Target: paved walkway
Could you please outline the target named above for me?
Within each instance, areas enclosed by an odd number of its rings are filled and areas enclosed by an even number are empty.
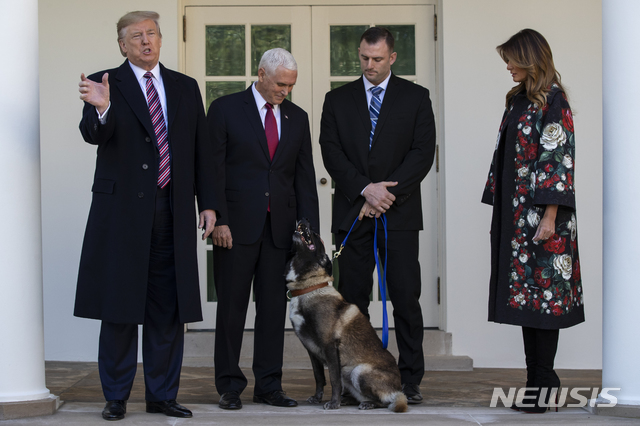
[[[184,367],[178,401],[192,410],[195,416],[191,419],[178,419],[144,412],[144,385],[140,373],[136,378],[125,419],[114,424],[119,426],[136,425],[320,425],[519,425],[619,425],[640,424],[640,419],[633,419],[593,415],[582,409],[562,407],[558,412],[549,412],[539,415],[520,413],[503,407],[489,408],[494,387],[521,387],[525,379],[524,369],[475,369],[470,372],[426,372],[421,387],[426,401],[420,405],[412,405],[407,413],[395,414],[385,409],[361,411],[354,407],[343,407],[338,410],[325,411],[320,406],[307,404],[304,400],[314,392],[313,376],[311,370],[284,370],[283,385],[288,395],[298,400],[300,404],[297,408],[281,408],[251,403],[253,384],[250,371],[245,371],[250,383],[242,396],[244,408],[237,411],[223,411],[217,406],[218,398],[213,382],[213,369],[208,367]],[[47,386],[53,394],[60,396],[64,403],[53,416],[1,421],[0,426],[28,425],[33,426],[87,426],[108,424],[99,416],[104,404],[95,363],[47,362]],[[597,370],[558,370],[563,387],[601,387],[601,372]],[[567,404],[577,402],[568,396]],[[324,391],[330,394],[330,386]]]

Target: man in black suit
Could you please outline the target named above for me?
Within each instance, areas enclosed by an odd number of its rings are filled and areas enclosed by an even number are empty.
[[[210,105],[207,118],[215,157],[213,167],[218,173],[216,181],[224,195],[220,208],[221,215],[212,234],[215,284],[218,297],[215,343],[215,377],[217,391],[221,395],[219,406],[224,409],[241,409],[240,396],[248,381],[238,366],[247,309],[251,295],[252,279],[256,308],[254,339],[253,371],[255,379],[254,401],[278,406],[293,407],[298,403],[284,394],[281,385],[286,304],[284,270],[297,218],[308,218],[314,230],[319,231],[319,214],[308,117],[304,111],[286,99],[297,79],[297,65],[292,55],[284,49],[277,48],[265,52],[259,64],[258,81],[245,91],[219,98]]]
[[[118,40],[121,52],[127,59],[120,67],[85,77],[83,73],[79,84],[80,98],[85,102],[80,129],[85,141],[98,147],[92,201],[81,256],[74,315],[102,320],[99,344],[99,369],[106,405],[102,413],[104,420],[118,420],[124,417],[137,366],[138,324],[143,324],[143,348],[146,412],[178,417],[191,417],[193,413],[176,402],[183,356],[184,323],[202,321],[196,254],[197,237],[194,201],[196,194],[200,213],[199,228],[203,229],[203,239],[212,232],[216,222],[211,149],[200,92],[195,80],[166,68],[158,62],[162,41],[157,12],[130,12],[118,21]]]
[[[400,355],[399,364],[404,392],[411,404],[423,402],[419,387],[424,373],[423,340],[423,320],[419,299],[421,291],[420,265],[418,259],[418,231],[423,228],[420,185],[432,165],[435,149],[435,124],[428,90],[394,75],[389,69],[396,59],[393,36],[385,28],[371,27],[362,36],[358,52],[364,77],[327,93],[322,111],[320,142],[325,167],[336,183],[332,219],[332,231],[335,235],[336,246],[341,246],[356,216],[361,220],[352,232],[339,260],[339,290],[348,302],[356,304],[363,313],[368,316],[369,296],[372,289],[372,275],[375,264],[373,255],[375,219],[385,212],[388,222],[387,274],[389,295],[393,304],[396,335]],[[384,232],[379,220],[378,245],[381,258],[385,257]]]

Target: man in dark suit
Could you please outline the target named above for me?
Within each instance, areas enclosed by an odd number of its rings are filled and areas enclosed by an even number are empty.
[[[389,69],[396,59],[393,36],[385,28],[371,27],[362,36],[358,52],[364,77],[327,93],[322,111],[320,142],[325,167],[336,183],[331,227],[338,247],[342,244],[355,218],[359,217],[360,221],[351,234],[339,260],[339,290],[348,302],[356,304],[363,313],[368,316],[369,296],[372,289],[372,275],[375,264],[373,255],[375,219],[385,212],[388,222],[387,276],[389,295],[392,303],[399,354],[399,365],[404,392],[411,404],[423,402],[419,386],[424,373],[423,340],[423,320],[419,299],[421,291],[420,265],[418,259],[418,231],[423,228],[420,184],[432,166],[435,149],[435,124],[428,90],[394,75]],[[381,257],[385,256],[384,233],[380,220],[379,224],[378,245]]]
[[[224,409],[241,409],[240,396],[248,381],[238,366],[247,309],[251,295],[252,279],[256,308],[253,365],[255,380],[254,401],[278,406],[293,407],[298,403],[284,394],[281,385],[286,304],[284,270],[297,218],[308,218],[314,230],[319,231],[319,214],[308,117],[304,111],[286,99],[297,79],[297,65],[292,55],[284,49],[272,49],[264,53],[259,65],[258,80],[245,91],[219,98],[210,105],[207,118],[215,157],[213,167],[218,173],[216,181],[224,192],[224,199],[220,204],[221,215],[212,234],[215,284],[218,298],[215,344],[215,378],[217,391],[221,395],[219,406]]]
[[[92,201],[81,256],[74,315],[102,320],[99,344],[99,369],[106,405],[102,415],[105,420],[123,419],[136,371],[138,324],[143,324],[143,347],[146,411],[177,417],[191,417],[193,413],[176,402],[183,354],[184,323],[202,321],[196,254],[197,237],[194,201],[196,194],[200,213],[199,228],[203,229],[203,239],[211,233],[216,222],[211,149],[200,92],[195,80],[166,68],[158,62],[162,41],[157,12],[131,12],[120,19],[117,26],[120,51],[128,59],[118,68],[97,73],[87,78],[83,74],[79,85],[80,97],[85,103],[80,129],[85,141],[98,146]]]

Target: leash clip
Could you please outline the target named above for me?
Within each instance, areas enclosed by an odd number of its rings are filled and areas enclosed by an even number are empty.
[[[341,254],[341,253],[345,246],[343,243],[340,247],[340,248],[334,255],[332,260],[336,260]]]

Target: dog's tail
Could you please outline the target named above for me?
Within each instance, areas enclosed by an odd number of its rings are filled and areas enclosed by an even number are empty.
[[[407,411],[408,407],[407,399],[404,393],[400,391],[401,392],[395,392],[388,395],[385,402],[389,402],[388,408],[390,411],[398,413]]]

